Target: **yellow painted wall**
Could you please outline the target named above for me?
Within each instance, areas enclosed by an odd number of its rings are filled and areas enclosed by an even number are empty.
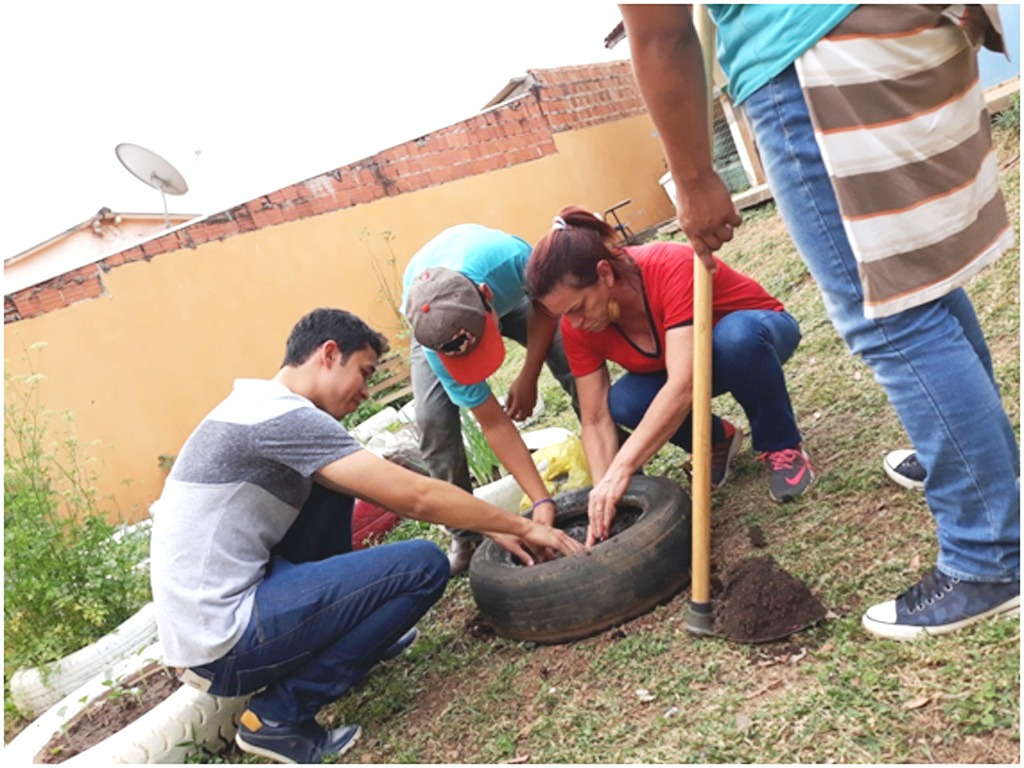
[[[5,326],[5,364],[10,372],[25,373],[22,348],[37,341],[47,341],[40,368],[47,378],[41,391],[47,408],[73,411],[80,442],[100,441],[91,451],[100,461],[99,494],[116,497],[118,509],[132,520],[147,516],[148,505],[159,495],[165,474],[156,461],[161,454],[174,455],[200,419],[228,393],[235,377],[272,377],[281,362],[286,336],[299,317],[316,306],[344,307],[391,336],[400,328],[382,296],[370,259],[383,263],[391,254],[381,232],[390,230],[399,273],[418,248],[445,227],[468,220],[499,228],[536,242],[562,206],[575,203],[598,212],[626,197],[634,202],[621,213],[635,231],[671,218],[674,211],[658,181],[666,169],[651,119],[644,115],[576,131],[556,134],[557,154],[518,166],[246,234],[114,268],[103,277],[109,295]]]

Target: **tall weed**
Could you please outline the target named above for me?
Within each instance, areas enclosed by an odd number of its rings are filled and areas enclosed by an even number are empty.
[[[460,414],[468,467],[476,486],[483,486],[497,479],[500,475],[501,464],[491,448],[481,428],[475,418],[467,410],[461,410]]]
[[[29,375],[5,374],[4,537],[5,597],[4,603],[5,669],[41,665],[58,659],[97,640],[133,614],[149,597],[148,570],[139,566],[148,549],[148,532],[142,527],[120,530],[101,509],[94,485],[96,471],[76,437],[71,414],[58,414],[41,406],[40,389],[46,377],[37,370],[42,343],[25,349]]]

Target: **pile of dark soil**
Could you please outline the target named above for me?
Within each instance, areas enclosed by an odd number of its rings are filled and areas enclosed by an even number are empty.
[[[53,736],[36,757],[36,762],[51,764],[61,763],[99,743],[125,727],[162,702],[181,685],[170,670],[164,666],[154,663],[117,685],[104,695],[90,702],[64,729]]]
[[[771,555],[743,559],[731,565],[722,578],[720,591],[713,598],[713,625],[716,634],[730,640],[746,643],[770,642],[790,635],[824,619],[828,610],[810,591],[806,585],[781,568]]]

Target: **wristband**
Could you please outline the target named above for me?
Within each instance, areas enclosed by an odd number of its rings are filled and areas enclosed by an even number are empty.
[[[533,503],[531,507],[531,512],[535,511],[537,507],[545,503],[550,503],[555,506],[554,500],[550,498],[543,498]]]

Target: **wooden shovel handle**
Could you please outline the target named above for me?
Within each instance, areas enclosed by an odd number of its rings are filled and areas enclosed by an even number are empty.
[[[695,605],[710,605],[710,562],[711,540],[710,511],[711,473],[711,412],[712,378],[711,370],[712,328],[712,275],[701,259],[694,257],[694,339],[692,423],[692,514],[691,603]],[[694,5],[696,31],[702,47],[705,75],[709,138],[713,129],[713,70],[714,28],[706,8],[700,5]]]

